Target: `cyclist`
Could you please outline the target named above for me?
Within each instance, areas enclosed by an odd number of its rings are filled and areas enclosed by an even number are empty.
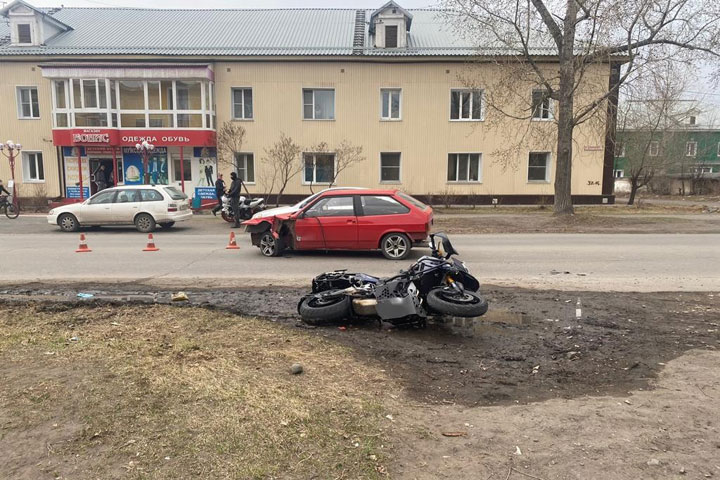
[[[11,192],[10,192],[4,187],[2,179],[0,179],[0,203],[5,203],[7,200],[7,196],[11,195]],[[4,192],[5,196],[2,196]]]

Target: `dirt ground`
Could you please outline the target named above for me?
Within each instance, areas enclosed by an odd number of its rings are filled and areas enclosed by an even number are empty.
[[[343,348],[335,354],[348,356],[348,368],[324,370],[330,382],[349,382],[347,388],[380,404],[356,415],[369,415],[367,434],[382,437],[385,450],[375,445],[372,455],[382,463],[380,471],[355,470],[344,478],[368,478],[388,470],[390,478],[501,478],[582,479],[593,478],[703,478],[720,475],[720,372],[720,293],[608,293],[543,291],[486,287],[491,310],[485,319],[466,326],[437,322],[424,329],[391,329],[371,324],[310,328],[299,325],[293,308],[303,289],[272,289],[188,292],[193,307],[209,308],[221,315],[257,316],[267,320],[280,346],[286,336],[303,338],[303,345],[314,345],[314,340]],[[3,309],[16,308],[29,300],[59,302],[70,316],[77,306],[158,303],[169,303],[169,292],[137,290],[119,292],[85,289],[96,294],[89,304],[77,301],[74,291],[35,286],[5,289],[0,294]],[[0,376],[13,382],[36,382],[7,359],[12,349],[0,354]],[[18,424],[0,421],[0,449],[20,432]],[[44,450],[45,440],[34,431],[25,432],[24,449]],[[305,478],[303,469],[235,478]],[[338,470],[321,470],[316,478],[336,478]],[[162,331],[144,331],[151,342],[162,338]],[[62,376],[62,370],[42,369],[44,377]],[[68,478],[90,478],[89,472],[78,470]],[[7,476],[8,463],[0,460],[0,477]],[[46,357],[40,355],[34,359],[37,372]],[[76,419],[78,431],[86,420]],[[9,339],[15,347],[21,339]],[[102,455],[97,450],[82,454]],[[31,455],[27,463],[39,461]],[[92,323],[92,314],[83,314]]]

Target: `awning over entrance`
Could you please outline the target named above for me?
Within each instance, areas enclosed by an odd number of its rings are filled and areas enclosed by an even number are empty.
[[[147,79],[160,80],[164,79],[179,80],[214,80],[214,72],[209,64],[163,64],[165,65],[134,63],[108,63],[86,64],[80,66],[76,64],[52,63],[40,65],[43,77],[62,79],[74,78],[83,79],[91,78],[98,79]]]

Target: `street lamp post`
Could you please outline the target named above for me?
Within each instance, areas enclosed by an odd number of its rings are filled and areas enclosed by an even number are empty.
[[[154,151],[154,145],[144,140],[143,142],[135,145],[136,150],[141,153],[143,159],[144,177],[144,184],[149,184],[149,176],[148,165],[150,152]]]
[[[6,143],[0,144],[0,150],[7,159],[8,157],[11,172],[12,188],[13,204],[17,207],[17,189],[15,183],[14,166],[15,168],[15,159],[20,152],[22,148],[22,144],[16,144],[9,139]]]

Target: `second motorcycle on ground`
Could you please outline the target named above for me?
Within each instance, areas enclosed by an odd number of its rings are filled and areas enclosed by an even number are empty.
[[[430,235],[431,255],[422,257],[407,269],[394,276],[382,279],[361,273],[348,273],[342,270],[322,274],[313,279],[311,293],[301,298],[297,310],[306,324],[321,325],[345,320],[362,319],[375,319],[397,325],[406,324],[424,326],[427,316],[438,315],[465,317],[477,317],[486,313],[489,303],[478,294],[480,285],[477,279],[470,274],[464,263],[452,257],[457,254],[445,233]]]

